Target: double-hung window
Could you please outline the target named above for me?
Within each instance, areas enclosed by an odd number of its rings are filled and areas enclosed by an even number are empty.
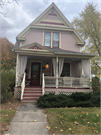
[[[51,45],[51,32],[45,32],[45,45],[46,47],[50,47]]]
[[[59,45],[59,33],[57,33],[53,32],[53,47],[57,47],[58,49]]]

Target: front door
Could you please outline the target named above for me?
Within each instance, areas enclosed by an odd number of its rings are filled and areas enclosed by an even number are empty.
[[[38,63],[32,62],[31,65],[31,85],[40,85],[40,63]]]

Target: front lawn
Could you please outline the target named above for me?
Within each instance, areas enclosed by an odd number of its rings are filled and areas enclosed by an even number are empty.
[[[7,110],[1,110],[1,133],[5,131],[5,128],[7,131],[8,125],[11,119],[14,115],[15,114],[15,110],[11,110],[5,109]]]
[[[4,130],[8,130],[9,126],[10,123],[17,109],[20,104],[20,101],[14,100],[13,100],[10,102],[2,103],[1,106],[1,132],[2,134],[6,131]]]
[[[50,133],[53,134],[100,134],[100,107],[80,108],[82,107],[74,107],[70,108],[46,108],[45,110],[47,117],[48,122],[50,127]]]

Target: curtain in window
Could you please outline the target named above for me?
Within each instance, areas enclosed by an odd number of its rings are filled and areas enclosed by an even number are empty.
[[[50,45],[51,47],[51,33],[49,32],[45,32],[45,46],[49,47]]]
[[[54,77],[56,77],[56,58],[54,58],[52,59],[53,65],[53,69]]]
[[[26,68],[27,62],[27,56],[19,56],[18,61],[17,71],[17,77],[19,74],[19,77],[20,76],[24,74]],[[17,78],[17,83],[19,81],[18,78],[18,76]]]
[[[59,33],[53,33],[53,47],[59,47]]]
[[[59,71],[58,76],[60,77],[63,69],[64,59],[65,58],[60,58],[58,59],[59,65]]]
[[[82,62],[82,67],[83,71],[82,69],[82,75],[85,77],[90,77],[90,60],[88,59],[84,59],[86,60],[82,60],[81,64]]]

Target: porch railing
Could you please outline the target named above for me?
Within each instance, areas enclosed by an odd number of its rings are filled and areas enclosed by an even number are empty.
[[[26,73],[24,73],[23,79],[21,85],[21,101],[23,99],[23,95],[25,87],[25,81]]]
[[[58,77],[48,76],[44,76],[44,87],[54,87],[58,88],[59,87],[69,87],[84,88],[90,88],[90,79],[89,78],[85,78],[79,77],[81,78],[69,77],[60,77],[56,78]]]

